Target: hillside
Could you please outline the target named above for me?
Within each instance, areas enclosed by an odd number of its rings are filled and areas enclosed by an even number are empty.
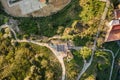
[[[4,24],[6,24],[10,26],[2,29],[0,33],[0,79],[3,80],[7,79],[8,80],[64,80],[118,80],[120,79],[119,75],[120,71],[120,41],[117,41],[105,42],[105,38],[107,33],[107,31],[110,26],[105,25],[116,18],[115,17],[114,10],[118,7],[119,1],[115,0],[109,0],[105,2],[98,0],[71,0],[71,2],[58,12],[46,17],[32,17],[34,16],[26,17],[14,17],[4,12],[4,9],[2,5],[0,5],[0,26]],[[9,37],[5,34],[12,34]],[[21,31],[18,31],[16,27],[19,27],[17,28]],[[45,45],[47,47],[42,47]],[[41,45],[36,45],[39,44]]]
[[[0,79],[3,80],[34,80],[57,80],[61,78],[61,67],[57,60],[50,50],[45,47],[40,47],[32,44],[24,43],[11,43],[11,38],[4,38],[2,33],[0,31],[0,45],[1,43],[0,50]]]

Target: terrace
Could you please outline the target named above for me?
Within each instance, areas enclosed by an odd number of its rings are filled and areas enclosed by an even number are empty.
[[[45,6],[46,6],[46,2],[45,1],[47,0],[8,0],[8,4],[10,8],[11,7],[14,6],[19,5],[21,11],[23,15],[25,15],[36,11],[39,10]]]
[[[22,14],[28,14],[38,10],[44,7],[45,6],[47,5],[42,5],[42,3],[38,0],[24,0],[22,1],[21,1],[19,5],[22,12]]]
[[[36,17],[40,17],[52,15],[52,14],[57,12],[62,9],[72,1],[70,0],[0,0],[0,1],[2,4],[4,8],[5,12],[13,16],[18,17],[29,17],[31,16]]]

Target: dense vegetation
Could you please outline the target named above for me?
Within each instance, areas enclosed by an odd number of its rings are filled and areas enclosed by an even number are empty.
[[[83,74],[81,79],[79,80],[109,80],[110,70],[111,70],[112,58],[113,60],[111,53],[103,51],[100,50],[102,49],[97,49],[97,51],[95,53],[92,64],[91,65],[85,73]],[[78,75],[79,71],[81,71],[81,70],[83,66],[83,60],[85,57],[87,61],[89,57],[90,59],[90,55],[91,51],[87,48],[85,47],[79,51],[77,51],[73,50],[72,52],[74,56],[74,57],[75,58],[68,63],[65,59],[66,65],[67,75],[67,79],[72,80],[76,79]],[[119,67],[120,55],[119,52],[115,60],[115,63],[112,76],[112,80],[118,80],[120,79],[118,75],[119,75]],[[118,44],[116,42],[112,42],[110,43],[106,43],[102,45],[105,48],[111,50],[115,53],[116,53],[116,52],[119,48]]]
[[[83,59],[88,59],[90,58],[91,50],[87,48],[90,47],[94,44],[93,43],[94,37],[97,30],[100,18],[105,6],[105,3],[98,0],[72,0],[70,4],[65,7],[64,9],[53,15],[46,17],[40,17],[33,18],[35,17],[28,17],[24,18],[13,17],[13,18],[18,20],[20,24],[19,25],[20,28],[23,33],[28,35],[33,34],[41,36],[45,36],[49,37],[58,34],[62,35],[65,39],[70,39],[74,41],[75,45],[80,46],[85,46],[82,50],[78,51],[73,50],[71,51],[74,57],[70,62],[67,62],[67,59],[63,60],[65,61],[66,69],[66,79],[69,80],[75,80],[77,77],[80,70],[82,69],[83,65]],[[33,80],[59,80],[61,77],[61,69],[59,64],[58,66],[58,62],[47,48],[43,47],[39,47],[35,45],[25,43],[19,44],[17,43],[14,45],[11,44],[11,38],[7,38],[7,39],[2,38],[2,33],[0,33],[0,45],[1,43],[0,50],[0,77],[1,79],[22,80],[25,78],[30,78]],[[112,58],[110,53],[97,50],[95,54],[94,59],[92,64],[88,69],[83,76],[81,80],[108,80],[110,69]],[[101,46],[102,43],[100,39],[98,39],[98,48],[104,47],[114,51],[112,52],[115,52],[117,48],[118,49],[116,42],[106,43],[102,45]],[[113,80],[119,80],[118,71],[119,71],[119,67],[118,63],[120,62],[120,54],[119,54],[116,59],[114,73],[112,77]],[[1,5],[0,8],[0,25],[6,23],[11,16],[9,16],[3,12]],[[115,0],[111,0],[114,4],[114,6],[119,3]],[[111,15],[111,11],[107,17],[109,19],[111,18],[110,13]],[[104,38],[104,37],[103,33],[99,36]]]
[[[99,23],[99,21],[103,12],[105,5],[105,3],[97,1],[98,0],[80,0],[80,5],[82,9],[81,10],[79,14],[80,18],[80,19],[75,20],[72,24],[72,28],[68,28],[66,32],[69,31],[67,35],[68,37],[72,38],[75,43],[75,45],[84,46],[90,47],[90,49],[92,44],[93,46],[94,37],[98,27]],[[88,69],[83,75],[81,79],[82,80],[108,80],[111,67],[112,57],[110,53],[102,51],[97,50],[94,57],[92,64]],[[80,71],[83,64],[83,59],[85,58],[89,59],[90,57],[91,51],[89,49],[85,48],[85,49],[79,51],[73,51],[74,58],[69,64],[69,66],[67,64],[68,68],[74,60],[76,61],[73,63],[77,63],[77,67],[79,67]],[[99,40],[98,38],[98,42],[97,46],[100,48],[104,48],[102,47],[112,50],[114,53],[115,51],[115,50],[119,48],[115,42],[111,43],[113,44],[107,43],[106,43],[103,45],[102,46],[103,40],[105,36],[101,30],[101,34]],[[117,66],[116,64],[115,66],[117,69],[115,69],[113,73],[116,73],[112,75],[112,80],[118,80],[117,75],[118,75],[118,63],[119,59],[117,56],[116,61]],[[111,8],[108,13],[107,18],[107,19],[111,19],[111,12],[113,9],[113,7],[109,7]],[[78,72],[74,72],[74,75]],[[112,46],[113,47],[115,48],[113,50]],[[118,57],[120,55],[119,53]],[[72,80],[72,79],[73,78],[69,79]],[[110,46],[111,48],[109,48]],[[104,32],[104,29],[103,30]],[[114,44],[116,45],[113,45]],[[75,56],[76,55],[78,56]],[[75,67],[75,64],[74,65]],[[77,76],[76,77],[74,76],[76,78]]]
[[[73,21],[74,20],[78,18],[79,18],[78,15],[78,14],[80,10],[80,8],[78,4],[78,0],[71,0],[73,1],[62,10],[59,12],[55,14],[50,16],[44,17],[38,18],[40,17],[34,18],[33,17],[27,18],[29,17],[25,18],[16,18],[20,21],[20,25],[19,25],[23,32],[24,31],[26,32],[24,33],[30,34],[34,34],[48,36],[48,37],[51,36],[55,35],[57,32],[56,32],[59,26],[68,27],[70,26]]]
[[[0,63],[0,80],[31,80],[57,80],[61,78],[61,67],[57,60],[50,50],[45,47],[40,47],[36,45],[25,43],[11,43],[11,38],[4,38],[2,33],[0,32]]]
[[[7,14],[3,11],[3,8],[0,2],[0,25],[1,25],[7,22],[9,18]]]

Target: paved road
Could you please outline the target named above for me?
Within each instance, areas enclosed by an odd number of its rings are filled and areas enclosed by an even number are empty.
[[[94,42],[94,45],[93,45],[91,57],[88,63],[87,64],[84,60],[84,64],[82,69],[79,74],[77,78],[77,80],[80,80],[81,77],[84,73],[89,67],[91,64],[93,60],[93,57],[95,53],[96,49],[97,40],[100,34],[100,29],[101,27],[104,23],[104,21],[106,17],[108,10],[108,9],[110,5],[110,1],[108,0],[107,0],[106,5],[106,6],[102,15],[99,26],[98,25],[98,30],[96,34],[96,38]]]

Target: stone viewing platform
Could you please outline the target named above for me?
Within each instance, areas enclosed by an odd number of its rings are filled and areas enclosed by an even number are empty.
[[[31,16],[36,17],[41,17],[48,16],[52,14],[57,12],[62,9],[72,1],[70,0],[1,0],[1,2],[3,6],[5,11],[9,14],[16,17],[27,17]]]

